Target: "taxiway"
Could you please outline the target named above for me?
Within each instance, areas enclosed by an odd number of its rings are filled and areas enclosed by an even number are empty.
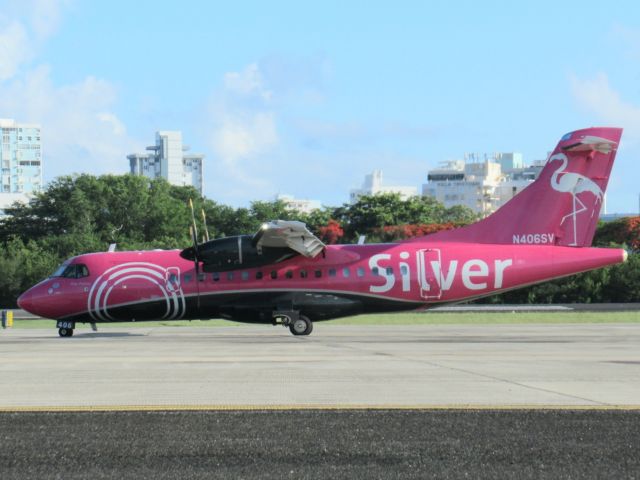
[[[548,408],[640,408],[640,324],[540,325],[344,326],[319,323],[310,337],[293,337],[284,328],[264,326],[205,328],[171,327],[104,329],[96,333],[79,328],[73,338],[59,338],[53,326],[47,330],[14,329],[0,332],[0,410],[164,409],[359,408]]]

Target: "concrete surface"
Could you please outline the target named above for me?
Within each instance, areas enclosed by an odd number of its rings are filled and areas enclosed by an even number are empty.
[[[59,338],[56,330],[7,330],[0,333],[0,409],[67,407],[166,407],[185,406],[193,408],[287,406],[353,407],[360,406],[390,407],[461,406],[640,406],[640,324],[581,325],[378,326],[342,326],[319,323],[310,337],[295,337],[282,327],[259,326],[251,327],[191,328],[172,327],[112,329],[94,333],[87,328],[77,330],[73,338]]]

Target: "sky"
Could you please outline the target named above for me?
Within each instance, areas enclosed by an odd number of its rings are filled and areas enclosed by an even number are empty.
[[[41,124],[45,180],[74,173],[127,173],[129,166],[126,156],[154,143],[156,130],[181,130],[192,152],[205,154],[205,195],[216,202],[244,207],[254,200],[272,200],[277,193],[318,200],[335,207],[347,201],[350,188],[359,188],[366,174],[381,168],[385,184],[422,186],[428,171],[444,161],[462,158],[465,152],[522,151],[526,163],[545,158],[565,132],[594,125],[623,127],[624,133],[608,189],[607,212],[637,213],[640,190],[640,1],[563,1],[391,1],[189,1],[174,2],[103,0],[0,0],[0,117]]]

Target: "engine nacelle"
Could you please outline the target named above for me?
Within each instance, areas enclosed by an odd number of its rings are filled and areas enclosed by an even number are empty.
[[[288,247],[270,247],[259,250],[254,243],[254,237],[250,235],[241,235],[212,240],[198,245],[198,256],[203,265],[203,271],[208,272],[229,271],[244,268],[253,268],[268,264],[278,263],[298,254]],[[183,250],[179,255],[183,258],[194,261],[195,257],[194,247],[190,247]]]

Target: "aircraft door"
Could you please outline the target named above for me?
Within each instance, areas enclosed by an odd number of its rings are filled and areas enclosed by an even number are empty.
[[[441,253],[440,249],[422,249],[417,251],[417,271],[421,297],[425,299],[437,299],[441,298],[442,292],[440,279],[436,277],[435,269],[432,262],[437,262],[439,273],[440,269],[439,266],[442,265],[441,258]]]

